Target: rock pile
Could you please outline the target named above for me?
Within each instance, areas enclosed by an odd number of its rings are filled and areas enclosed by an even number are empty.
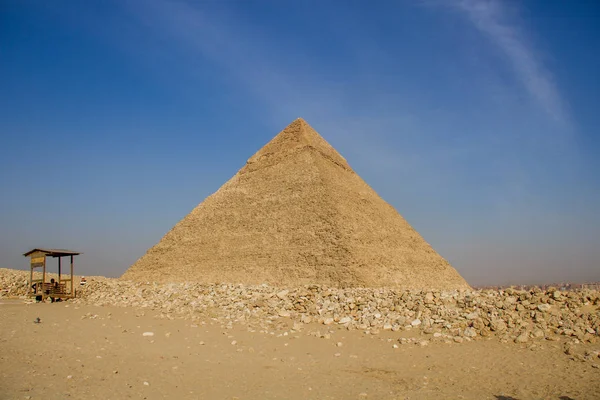
[[[17,270],[5,269],[0,269],[0,297],[15,297],[22,296],[27,294],[28,286],[28,276],[26,272]]]
[[[0,298],[5,297],[17,297],[26,296],[29,292],[29,284],[28,286],[30,272],[26,271],[0,268]],[[58,280],[58,274],[54,273],[46,273],[47,277],[46,280],[48,281],[53,278]],[[42,279],[42,273],[37,271],[34,274],[34,279]],[[108,278],[96,276],[91,278],[100,281],[110,279]],[[77,284],[80,280],[81,276],[74,276],[74,280]],[[61,277],[65,278],[66,274]]]
[[[332,288],[320,285],[308,285],[291,289],[281,289],[266,285],[249,286],[239,285],[208,285],[193,283],[172,283],[168,284],[144,283],[97,277],[89,278],[86,286],[79,288],[79,296],[74,302],[100,306],[109,305],[156,310],[165,318],[188,318],[197,320],[212,318],[227,324],[242,323],[251,325],[270,326],[285,322],[296,330],[312,323],[362,330],[374,335],[382,330],[401,331],[412,331],[418,335],[428,335],[428,340],[460,342],[495,336],[501,340],[525,343],[539,339],[556,340],[567,337],[573,342],[597,342],[600,335],[600,292],[588,290],[566,292],[555,290],[465,290],[444,292],[432,291],[403,291],[391,289],[354,288],[344,289]],[[0,296],[23,296],[27,289],[27,273],[23,271],[0,270]],[[423,338],[400,341],[425,345]]]

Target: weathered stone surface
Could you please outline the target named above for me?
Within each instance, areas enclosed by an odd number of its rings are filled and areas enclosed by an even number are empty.
[[[316,283],[345,287],[376,287],[387,286],[405,289],[470,289],[468,285],[455,269],[430,246],[390,204],[386,202],[359,176],[333,147],[302,118],[294,121],[251,157],[241,169],[216,192],[207,198],[179,222],[125,272],[122,278],[144,283],[148,280],[164,282],[193,282],[207,284],[218,282],[237,282],[254,285],[266,282],[284,287],[293,287],[309,283]]]

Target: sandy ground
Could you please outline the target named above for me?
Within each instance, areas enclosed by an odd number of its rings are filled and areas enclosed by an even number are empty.
[[[245,327],[227,328],[209,318],[199,322],[159,319],[151,312],[125,308],[84,306],[66,303],[44,304],[26,304],[18,300],[0,300],[0,399],[309,399],[600,399],[600,369],[592,367],[592,362],[573,361],[563,353],[561,342],[542,341],[532,350],[529,345],[503,344],[496,339],[457,344],[400,345],[396,350],[392,347],[400,336],[408,337],[409,332],[383,332],[376,336],[334,327],[330,340],[309,336],[308,332],[316,330],[327,331],[325,326],[306,326],[301,333],[251,332]],[[597,350],[600,345],[579,345],[576,351]],[[143,336],[143,332],[153,332],[154,336]],[[41,323],[33,323],[39,316]]]

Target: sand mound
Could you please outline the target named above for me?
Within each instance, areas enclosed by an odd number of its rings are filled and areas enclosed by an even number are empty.
[[[453,289],[468,288],[467,283],[404,219],[354,172],[342,156],[302,119],[297,119],[254,155],[238,173],[176,225],[123,275],[123,279],[164,282],[191,281],[207,283],[222,282],[253,284],[268,283],[286,286],[316,283],[334,286],[396,287],[414,289]]]

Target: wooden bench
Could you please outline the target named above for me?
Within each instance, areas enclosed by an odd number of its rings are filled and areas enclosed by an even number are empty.
[[[44,283],[42,286],[42,293],[43,293],[47,296],[54,296],[67,295],[66,284],[64,283],[57,284],[57,283],[53,284],[51,283]]]

